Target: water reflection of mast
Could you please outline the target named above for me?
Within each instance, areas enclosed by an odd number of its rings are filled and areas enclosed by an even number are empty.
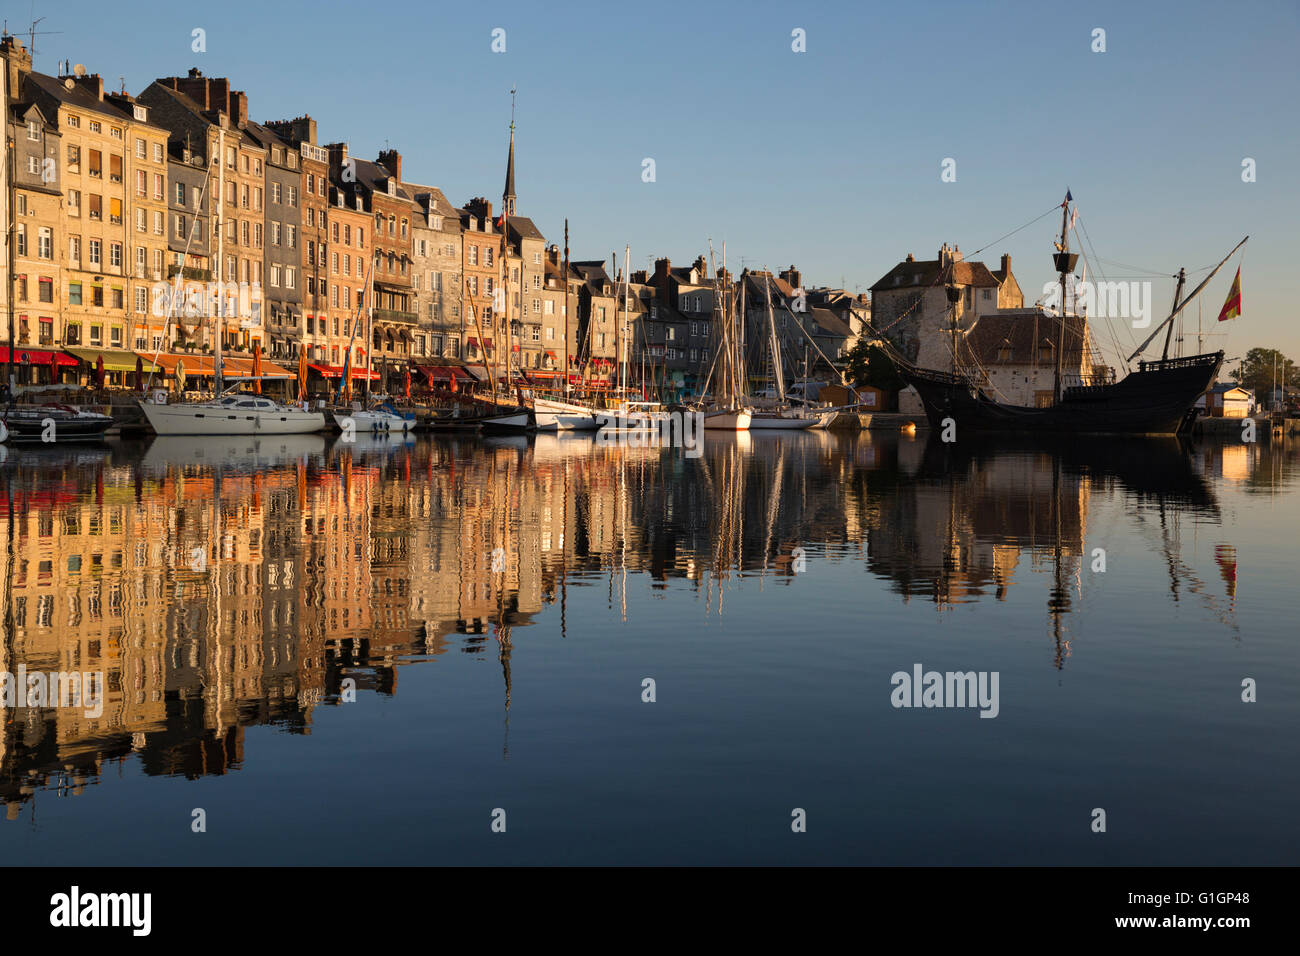
[[[507,561],[502,561],[501,566],[501,577],[497,584],[497,602],[498,612],[497,637],[499,645],[499,661],[502,667],[503,677],[505,687],[503,757],[508,757],[509,712],[511,700],[511,676],[510,667],[511,635],[510,626],[506,623],[504,614],[505,600],[506,571]],[[502,504],[502,530],[501,545],[504,555],[508,558],[510,554],[508,543],[509,532],[510,470],[508,466],[505,470],[505,492]]]
[[[1063,558],[1062,535],[1061,464],[1059,455],[1053,455],[1053,525],[1054,547],[1053,551],[1054,567],[1053,585],[1048,603],[1049,613],[1052,621],[1054,644],[1054,664],[1058,670],[1062,670],[1064,658],[1068,654],[1069,642],[1062,638],[1063,623],[1062,616],[1070,610],[1069,592],[1063,584],[1062,569]]]

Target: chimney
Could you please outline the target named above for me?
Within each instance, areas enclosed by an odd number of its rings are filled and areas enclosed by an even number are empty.
[[[655,259],[655,264],[654,279],[657,284],[667,280],[670,272],[670,260],[666,258]]]
[[[701,279],[707,278],[707,263],[706,259],[703,255],[699,255],[693,264],[693,267],[697,272]]]
[[[263,124],[282,138],[294,144],[303,144],[316,145],[316,122],[308,114],[291,120],[284,120],[270,121]]]
[[[1001,257],[1001,270],[1005,278],[1011,276],[1011,257],[1007,254],[1003,254]]]
[[[915,261],[914,254],[908,253],[905,261],[910,263]]]
[[[8,73],[8,90],[11,98],[16,98],[19,94],[21,76],[32,72],[32,57],[18,38],[14,36],[5,36],[0,42],[0,53],[6,61],[6,66]]]
[[[377,158],[377,162],[388,170],[400,184],[402,182],[401,155],[396,149],[388,149],[380,152]]]
[[[81,88],[99,101],[103,101],[104,94],[102,77],[98,73],[72,77],[77,86]]]
[[[227,95],[230,106],[228,111],[240,129],[246,127],[248,120],[248,105],[246,93],[240,91],[232,91]],[[228,85],[228,81],[222,80],[221,82]]]
[[[779,274],[780,278],[786,281],[792,288],[797,289],[802,288],[801,274],[793,264],[789,268]]]
[[[348,158],[348,148],[346,143],[342,142],[328,144],[324,147],[328,153],[330,170],[331,175],[336,177],[341,175],[341,170]]]
[[[647,273],[644,269],[631,272],[630,277],[630,281],[635,284],[639,284],[643,285],[647,283]]]
[[[482,197],[475,197],[466,204],[465,208],[470,215],[483,221],[484,231],[486,231],[491,222],[491,203]]]

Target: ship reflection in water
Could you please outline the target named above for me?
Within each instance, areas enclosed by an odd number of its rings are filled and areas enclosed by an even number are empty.
[[[737,744],[710,737],[709,720],[722,721],[777,779],[805,775],[827,805],[855,806],[861,795],[836,774],[844,753],[829,743],[804,746],[828,727],[897,720],[888,705],[888,672],[946,654],[968,667],[984,652],[1003,673],[1004,700],[1017,667],[1030,687],[1055,687],[1079,665],[1105,694],[1108,670],[1149,665],[1112,635],[1123,620],[1175,623],[1209,672],[1226,646],[1250,646],[1249,602],[1285,604],[1284,577],[1251,586],[1237,562],[1276,527],[1228,519],[1254,513],[1252,501],[1284,499],[1294,528],[1296,457],[1289,446],[1223,446],[1123,439],[970,446],[909,437],[802,434],[710,437],[698,459],[666,448],[599,447],[589,436],[485,439],[361,438],[353,445],[317,437],[166,439],[98,448],[9,450],[0,466],[5,624],[0,673],[103,672],[103,712],[25,701],[10,679],[1,707],[0,792],[12,825],[0,824],[0,845],[56,846],[95,825],[107,790],[128,788],[143,819],[150,818],[153,778],[255,777],[242,797],[292,834],[294,817],[351,813],[357,792],[294,782],[320,810],[276,806],[298,761],[361,761],[381,749],[390,779],[371,782],[402,810],[436,779],[447,805],[477,808],[476,778],[511,780],[500,767],[545,751],[570,777],[548,765],[548,786],[577,801],[620,765],[601,748],[639,739],[714,801],[764,785],[729,766]],[[1011,726],[1018,708],[1059,728],[1054,699],[1035,690],[988,724]],[[657,711],[672,729],[647,727],[639,682],[652,666],[661,683]],[[832,860],[865,861],[880,824],[862,824]],[[226,830],[230,851],[257,862],[266,829]],[[749,860],[744,842],[718,835],[708,860]],[[120,861],[177,862],[164,838]],[[1267,644],[1257,665],[1296,668],[1291,648]],[[468,836],[411,841],[472,857]],[[660,853],[650,832],[629,861],[692,860]],[[374,726],[365,700],[388,702],[403,719]],[[198,798],[166,791],[166,813],[187,812]],[[521,859],[556,860],[555,843],[536,842]],[[399,846],[358,860],[412,862]],[[775,805],[818,803],[818,794],[782,793]]]

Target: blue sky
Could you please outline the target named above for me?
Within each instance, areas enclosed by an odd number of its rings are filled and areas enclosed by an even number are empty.
[[[198,67],[247,91],[255,120],[313,114],[323,141],[346,140],[354,154],[371,157],[387,143],[404,153],[404,178],[440,186],[456,205],[480,194],[501,201],[512,85],[518,84],[517,147],[519,209],[557,243],[569,217],[574,258],[607,258],[630,242],[634,269],[663,254],[682,264],[726,240],[729,266],[800,266],[806,282],[865,290],[908,252],[930,259],[945,241],[994,265],[1005,251],[1030,300],[1049,279],[1053,216],[1000,242],[993,242],[1061,201],[1068,185],[1108,278],[1143,278],[1210,266],[1246,234],[1243,318],[1212,328],[1237,260],[1225,267],[1201,298],[1206,328],[1227,333],[1206,343],[1237,357],[1254,345],[1273,345],[1300,359],[1294,304],[1300,159],[1295,48],[1300,35],[1300,6],[1293,2],[1109,4],[976,3],[498,4],[227,2],[212,8],[176,3],[14,2],[5,12],[14,33],[42,15],[36,67],[51,74],[65,57],[136,94],[154,78]],[[1172,279],[1153,279],[1158,318],[1172,297]],[[941,162],[956,159],[957,182],[940,182]],[[1091,52],[1093,28],[1106,30],[1106,53]],[[506,30],[506,53],[492,53],[492,29]],[[1244,157],[1257,163],[1257,182],[1241,182]],[[191,52],[194,28],[206,30],[206,53]],[[791,51],[793,29],[806,30],[806,53]],[[645,157],[656,160],[656,182],[641,182]],[[1139,334],[1119,327],[1121,344]]]

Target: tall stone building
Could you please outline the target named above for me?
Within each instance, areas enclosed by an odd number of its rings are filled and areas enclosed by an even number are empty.
[[[460,213],[438,188],[407,183],[405,189],[412,195],[415,206],[413,241],[414,275],[413,279],[414,309],[418,315],[424,343],[416,342],[419,354],[429,357],[460,357],[463,323],[463,285],[461,276],[462,248]]]
[[[317,320],[313,350],[314,356],[332,366],[327,373],[337,380],[349,351],[353,382],[364,381],[365,371],[370,366],[372,385],[378,379],[380,364],[372,346],[368,296],[378,263],[374,245],[378,222],[373,203],[373,193],[354,178],[356,160],[349,156],[346,144],[338,143],[327,147],[330,163],[330,206],[328,214],[327,267],[328,310],[326,316]]]
[[[329,227],[327,217],[330,204],[328,151],[317,143],[316,123],[308,114],[290,120],[266,122],[265,126],[283,141],[298,150],[301,170],[301,230],[298,238],[301,294],[303,313],[300,331],[302,342],[316,344],[318,337],[315,330],[328,316],[327,240]],[[296,357],[299,345],[290,338],[290,355]]]
[[[250,120],[247,124],[247,132],[266,151],[264,193],[266,210],[263,249],[263,315],[271,358],[289,358],[297,354],[303,337],[302,260],[302,209],[303,177],[300,149],[281,138],[269,128]],[[243,210],[245,197],[241,191],[240,204]]]
[[[469,201],[461,212],[464,290],[465,294],[465,324],[463,357],[468,361],[487,361],[488,365],[499,363],[504,374],[504,356],[498,353],[498,348],[508,348],[502,330],[498,327],[505,300],[505,293],[500,281],[502,273],[502,233],[492,219],[492,204],[484,198],[478,197]]]
[[[210,172],[207,204],[214,280],[222,283],[219,302],[210,307],[210,314],[221,308],[225,351],[249,353],[255,344],[266,350],[267,344],[262,305],[266,216],[265,194],[267,149],[249,132],[247,96],[232,88],[228,79],[206,77],[195,67],[184,77],[158,78],[137,97],[150,108],[152,120],[168,130],[172,149],[189,149],[192,155],[202,155]]]
[[[923,368],[948,370],[954,362],[954,334],[960,339],[968,335],[979,316],[1000,309],[1019,309],[1023,307],[1023,296],[1011,270],[1011,257],[1003,254],[1000,268],[995,274],[981,262],[964,260],[959,250],[944,243],[935,260],[917,260],[910,254],[872,286],[872,323],[876,330],[886,337],[911,361]],[[909,414],[922,414],[924,410],[916,391],[909,387],[899,394],[899,410]],[[946,290],[949,283],[958,290],[955,330]]]
[[[94,349],[128,349],[140,338],[157,349],[170,346],[163,339],[163,320],[151,317],[151,286],[163,278],[166,250],[166,132],[150,122],[147,107],[122,94],[105,94],[101,77],[78,68],[75,75],[56,78],[33,72],[25,77],[25,93],[61,130],[61,185],[65,201],[59,252],[65,254],[63,274],[66,292],[61,345]],[[46,234],[37,238],[38,250],[54,248]]]

